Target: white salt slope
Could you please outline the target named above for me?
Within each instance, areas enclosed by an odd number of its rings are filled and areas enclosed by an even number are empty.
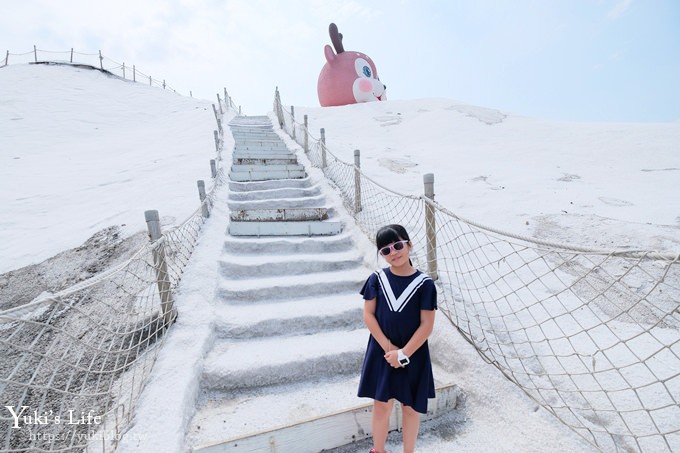
[[[164,223],[181,222],[198,207],[197,179],[211,180],[209,160],[216,156],[213,134],[216,123],[210,102],[181,96],[169,91],[115,78],[94,70],[62,66],[28,65],[11,65],[0,69],[0,138],[0,273],[41,261],[59,252],[79,245],[96,232],[110,225],[124,225],[124,234],[145,229],[144,210],[158,209]]]

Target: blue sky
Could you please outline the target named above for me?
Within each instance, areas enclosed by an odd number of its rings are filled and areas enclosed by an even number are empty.
[[[386,85],[390,100],[440,97],[528,116],[571,121],[620,121],[633,122],[680,121],[680,2],[676,0],[407,0],[342,1],[308,0],[104,0],[98,1],[0,0],[0,51],[14,53],[30,52],[36,44],[39,50],[101,52],[110,58],[136,67],[158,79],[164,79],[180,92],[212,100],[225,87],[247,114],[261,114],[271,109],[274,89],[279,86],[285,104],[318,106],[316,91],[317,77],[324,63],[323,46],[330,43],[327,26],[334,21],[344,36],[345,49],[366,52],[375,62],[381,79]]]

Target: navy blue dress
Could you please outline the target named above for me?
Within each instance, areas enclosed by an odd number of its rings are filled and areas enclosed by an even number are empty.
[[[435,284],[427,275],[419,271],[408,277],[393,275],[389,267],[370,275],[360,292],[366,300],[376,299],[375,316],[382,331],[397,349],[403,348],[413,335],[420,325],[420,310],[435,310],[437,306],[437,296]],[[358,391],[358,396],[386,402],[393,398],[421,413],[427,413],[428,398],[435,398],[435,393],[433,375],[427,340],[409,359],[410,363],[402,368],[393,368],[384,358],[384,350],[370,334]]]

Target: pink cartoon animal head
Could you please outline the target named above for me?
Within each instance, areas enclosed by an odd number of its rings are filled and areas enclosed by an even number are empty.
[[[338,106],[364,102],[386,100],[385,85],[379,80],[377,70],[371,58],[360,52],[343,50],[342,35],[335,24],[331,23],[329,27],[329,34],[336,52],[327,44],[324,49],[326,62],[321,71],[318,81],[318,93],[320,106]]]

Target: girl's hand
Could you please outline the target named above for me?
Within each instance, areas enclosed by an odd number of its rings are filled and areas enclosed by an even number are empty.
[[[394,368],[400,368],[403,366],[399,363],[398,358],[398,354],[396,349],[387,352],[384,356],[385,360],[389,363],[388,364]]]

